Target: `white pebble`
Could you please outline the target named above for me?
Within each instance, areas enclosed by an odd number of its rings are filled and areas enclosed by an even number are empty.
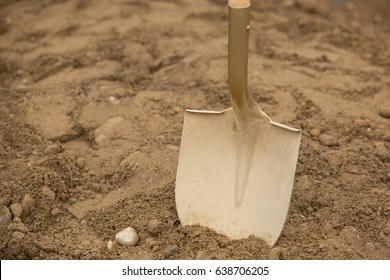
[[[117,233],[115,237],[115,241],[119,244],[123,246],[133,246],[138,242],[139,238],[139,237],[137,233],[134,228],[130,227],[128,227]]]
[[[113,241],[109,240],[111,241],[108,241],[107,246],[108,251],[110,251],[110,253],[113,249],[114,244]]]
[[[121,102],[120,100],[113,96],[109,96],[111,97],[108,97],[108,101],[113,104],[116,105],[120,104]]]

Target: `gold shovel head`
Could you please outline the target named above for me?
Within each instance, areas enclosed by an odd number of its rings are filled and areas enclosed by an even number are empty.
[[[252,154],[248,159],[250,162],[246,180],[245,192],[239,206],[236,200],[236,172],[237,152],[235,122],[233,110],[230,108],[221,112],[187,110],[185,116],[176,182],[175,195],[177,210],[182,225],[193,225],[198,224],[212,229],[232,239],[246,238],[251,235],[261,238],[271,246],[275,244],[281,232],[286,219],[289,207],[299,149],[301,133],[300,131],[272,121],[266,121],[258,123],[251,129],[256,129],[256,137]]]

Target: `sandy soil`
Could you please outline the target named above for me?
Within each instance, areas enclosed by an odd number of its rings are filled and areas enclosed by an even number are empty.
[[[106,1],[65,0],[9,1],[1,0],[0,5],[0,259],[339,259],[390,259],[390,41],[389,4],[384,0],[352,2],[303,0],[289,1],[253,0],[249,61],[249,82],[251,92],[263,110],[275,120],[302,129],[303,133],[290,211],[284,228],[274,250],[255,237],[233,241],[199,226],[181,226],[177,216],[174,198],[175,177],[185,108],[217,110],[230,107],[227,84],[227,9],[225,0],[151,0],[147,1],[129,0]],[[107,242],[114,239],[115,233],[128,226],[133,226],[141,237],[135,247],[114,246],[108,251]]]

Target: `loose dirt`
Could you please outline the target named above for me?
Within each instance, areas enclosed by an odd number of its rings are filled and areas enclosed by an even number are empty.
[[[200,226],[182,226],[177,215],[174,198],[175,177],[185,108],[215,110],[230,107],[227,84],[227,1],[153,0],[148,1],[126,0],[108,1],[62,0],[12,1],[0,0],[0,259],[370,259],[390,259],[390,115],[390,41],[389,4],[385,1],[326,1],[305,0],[287,1],[253,0],[249,61],[249,84],[251,92],[263,110],[276,121],[302,129],[302,140],[291,205],[286,224],[274,250],[255,237],[234,241]],[[135,247],[124,247],[112,242],[116,233],[130,225],[138,232],[139,240]]]

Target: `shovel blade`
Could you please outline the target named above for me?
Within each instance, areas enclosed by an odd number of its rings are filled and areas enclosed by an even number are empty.
[[[258,131],[250,162],[243,199],[239,205],[235,202],[236,192],[236,166],[237,158],[234,114],[231,108],[220,112],[187,110],[185,116],[176,182],[175,196],[178,215],[182,225],[193,225],[197,224],[207,227],[232,239],[240,239],[253,235],[262,239],[271,246],[275,244],[282,230],[289,208],[301,136],[300,131],[274,122],[263,122],[255,126]]]

